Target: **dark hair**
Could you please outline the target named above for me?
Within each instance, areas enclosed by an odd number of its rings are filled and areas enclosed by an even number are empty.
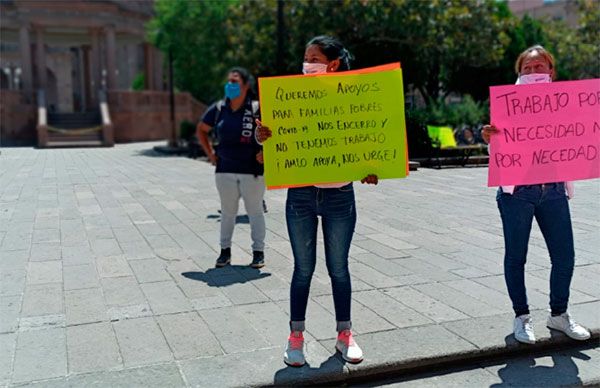
[[[237,66],[235,67],[230,68],[227,74],[233,73],[237,73],[241,78],[245,85],[246,84],[252,84],[254,78],[251,74],[247,69],[242,67]]]
[[[350,69],[350,63],[354,58],[351,54],[338,39],[330,36],[321,35],[313,38],[306,45],[307,48],[312,45],[318,46],[321,52],[331,61],[338,59],[340,59],[340,65],[338,70],[342,71]]]
[[[254,88],[255,84],[253,75],[246,68],[237,66],[233,67],[228,70],[227,74],[234,73],[238,74],[242,80],[244,84],[249,86],[248,93],[249,96],[254,97],[255,95]]]

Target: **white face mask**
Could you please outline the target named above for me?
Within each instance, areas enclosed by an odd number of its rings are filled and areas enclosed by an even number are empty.
[[[326,73],[328,65],[327,64],[319,63],[305,63],[307,62],[303,63],[303,74],[317,74]]]
[[[532,74],[520,75],[517,80],[516,83],[517,85],[524,84],[551,83],[552,81],[550,74],[545,74],[539,73],[537,74]]]

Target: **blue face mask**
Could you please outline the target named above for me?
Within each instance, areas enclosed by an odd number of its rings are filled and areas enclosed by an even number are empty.
[[[240,96],[241,94],[241,89],[239,83],[228,82],[227,84],[226,82],[224,89],[225,93],[225,97],[229,99],[234,99]]]

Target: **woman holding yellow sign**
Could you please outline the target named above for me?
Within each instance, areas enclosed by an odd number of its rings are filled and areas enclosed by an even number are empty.
[[[348,256],[356,221],[356,208],[352,182],[337,183],[293,188],[288,189],[286,205],[286,221],[294,258],[294,268],[290,293],[290,334],[284,356],[284,362],[291,366],[301,366],[305,364],[303,331],[305,330],[305,317],[311,281],[316,263],[316,248],[318,221],[318,216],[321,216],[325,248],[326,265],[331,279],[338,333],[336,347],[346,361],[354,363],[362,362],[363,356],[362,351],[353,338],[351,327],[351,282],[348,265]],[[348,51],[337,39],[326,36],[314,37],[307,45],[304,56],[303,74],[313,74],[349,70],[349,63],[352,57]],[[262,143],[271,137],[271,131],[257,120],[257,140]],[[370,175],[361,180],[362,183],[378,184],[377,175]]]

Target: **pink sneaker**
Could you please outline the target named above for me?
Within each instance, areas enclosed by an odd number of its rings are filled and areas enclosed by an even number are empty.
[[[284,361],[287,365],[295,367],[299,367],[305,365],[304,348],[304,340],[302,331],[292,331],[288,339],[288,343],[286,349],[284,353]]]
[[[336,349],[341,353],[343,359],[351,363],[360,363],[363,359],[363,353],[360,347],[356,343],[353,338],[351,330],[347,329],[338,333],[336,345]]]

